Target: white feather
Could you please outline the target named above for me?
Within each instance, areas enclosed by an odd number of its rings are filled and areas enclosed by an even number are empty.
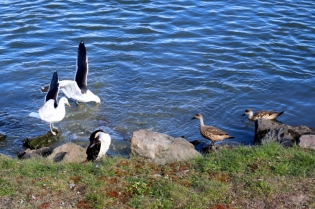
[[[111,139],[110,135],[106,133],[100,132],[99,135],[101,143],[101,146],[100,151],[98,155],[97,160],[99,159],[106,154],[108,150],[111,143]]]
[[[27,116],[36,118],[41,119],[39,113],[37,112],[32,112]]]
[[[79,102],[88,102],[93,101],[97,103],[100,103],[100,98],[89,90],[84,94],[82,94],[80,89],[77,84],[76,81],[66,80],[61,80],[63,81],[59,81],[59,87],[62,92],[69,98],[71,98]]]
[[[63,97],[61,98],[60,98],[58,106],[55,109],[54,104],[54,100],[52,99],[48,100],[39,110],[39,114],[41,119],[47,122],[52,123],[61,121],[65,116],[66,111],[65,110],[65,104],[68,104],[68,102],[67,98]]]

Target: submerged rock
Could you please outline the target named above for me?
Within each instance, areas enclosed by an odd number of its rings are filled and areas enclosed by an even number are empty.
[[[135,157],[140,156],[151,160],[156,163],[161,164],[171,163],[173,162],[187,160],[201,155],[197,150],[196,152],[194,145],[193,145],[185,139],[181,137],[174,138],[174,137],[168,135],[147,130],[140,130],[134,132],[131,141],[131,156]]]
[[[212,152],[222,149],[223,147],[226,148],[231,149],[237,146],[241,146],[242,145],[240,142],[225,140],[220,141],[215,143],[215,147],[214,145],[213,147],[210,140],[196,140],[189,142],[194,145],[196,150],[203,154],[211,153]]]
[[[30,148],[32,149],[36,149],[44,147],[47,147],[60,139],[61,133],[56,129],[52,130],[57,133],[55,134],[57,135],[53,135],[50,130],[44,134],[37,137],[27,138],[23,139],[22,141],[25,146]]]
[[[7,134],[1,131],[0,132],[0,141],[5,140],[7,135]]]
[[[263,142],[275,141],[281,144],[286,147],[296,144],[305,148],[310,148],[315,149],[314,134],[315,136],[315,129],[310,127],[304,126],[292,126],[280,123],[276,121],[263,119],[258,119],[255,123],[255,133],[254,142],[259,144]]]
[[[86,153],[86,149],[78,145],[71,142],[65,144],[55,148],[52,153],[52,154],[47,157],[49,159],[55,162],[74,163],[81,163],[85,161],[86,161],[87,157]]]
[[[243,145],[239,142],[229,141],[225,141],[223,140],[218,143],[216,143],[214,147],[213,147],[211,143],[208,143],[203,146],[200,150],[201,153],[205,154],[217,151],[218,150],[220,150],[224,148],[230,149],[234,149],[232,148]]]
[[[18,154],[18,158],[21,159],[25,159],[34,158],[34,157],[36,158],[45,157],[49,155],[52,151],[51,148],[47,147],[41,147],[43,148],[33,150],[29,149],[29,148],[23,151],[20,151]]]

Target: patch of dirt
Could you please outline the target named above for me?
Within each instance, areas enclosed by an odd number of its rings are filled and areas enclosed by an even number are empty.
[[[0,208],[3,209],[7,209],[11,208],[12,198],[6,197],[0,197]]]

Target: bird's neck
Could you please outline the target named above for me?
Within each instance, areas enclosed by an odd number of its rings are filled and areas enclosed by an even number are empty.
[[[253,117],[253,112],[250,112],[248,115],[248,119],[252,119]]]
[[[56,108],[57,109],[61,109],[61,110],[65,109],[65,103],[61,101],[60,100]]]
[[[204,126],[204,123],[203,118],[198,119],[200,120],[200,127]]]

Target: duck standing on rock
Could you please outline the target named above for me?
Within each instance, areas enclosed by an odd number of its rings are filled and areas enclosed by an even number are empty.
[[[108,150],[111,143],[111,138],[109,134],[104,132],[103,130],[95,130],[90,136],[90,144],[87,149],[86,152],[87,156],[87,160],[90,161],[98,160],[103,156],[105,155]]]
[[[198,113],[191,119],[199,119],[200,121],[200,134],[205,138],[212,141],[212,147],[214,147],[214,143],[218,141],[224,140],[225,139],[234,138],[234,137],[229,135],[221,130],[217,128],[212,126],[208,126],[204,125],[203,117],[202,115]]]
[[[57,101],[59,90],[59,81],[57,71],[53,73],[53,75],[49,88],[49,90],[45,98],[45,102],[43,106],[38,110],[38,114],[37,112],[31,112],[28,116],[38,118],[49,123],[50,123],[50,129],[52,134],[55,135],[57,134],[51,129],[55,128],[52,123],[61,121],[65,116],[66,111],[65,110],[65,104],[69,106],[71,106],[70,105],[66,97],[64,97],[60,98],[59,103],[58,105]]]
[[[252,110],[248,109],[247,108],[242,116],[248,115],[248,119],[254,121],[256,121],[258,118],[262,118],[271,120],[276,119],[276,118],[284,113],[284,111],[283,111],[279,113],[278,113],[274,111],[266,111],[264,110],[258,111],[254,114]]]

